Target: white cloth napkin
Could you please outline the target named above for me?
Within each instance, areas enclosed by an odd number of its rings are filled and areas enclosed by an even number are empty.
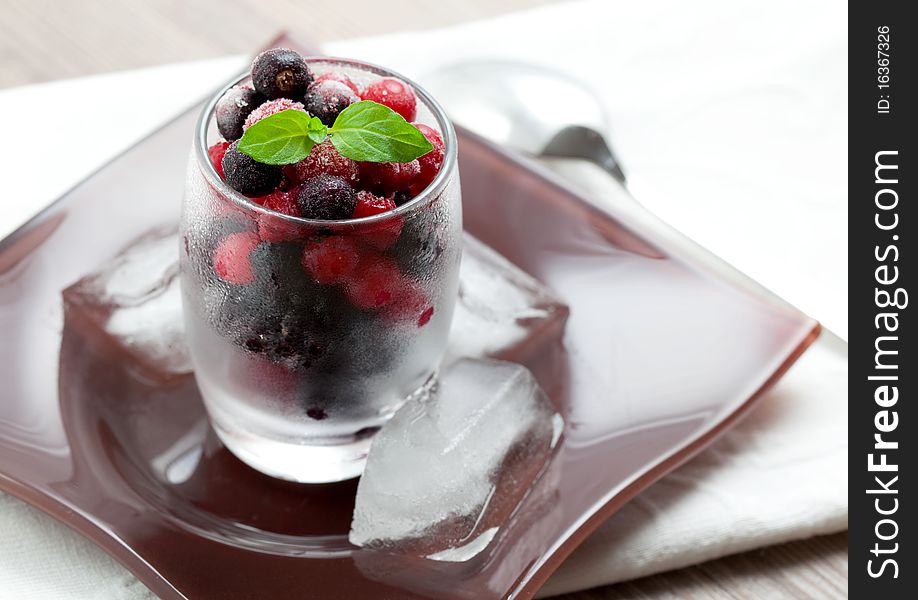
[[[846,219],[846,14],[833,3],[609,2],[596,0],[561,5],[445,30],[331,44],[328,52],[372,60],[416,76],[454,59],[489,56],[543,62],[587,79],[605,100],[613,125],[610,133],[640,201],[667,221],[845,336],[847,328]],[[772,543],[843,530],[847,525],[847,347],[841,340],[826,339],[809,351],[749,417],[703,454],[650,488],[598,529],[553,576],[541,593],[546,595],[637,577]],[[9,201],[0,202],[0,235],[4,235],[68,187],[182,107],[168,90],[175,88],[205,93],[246,64],[243,58],[229,58],[0,91],[0,114],[18,116],[6,121],[6,139],[22,140],[21,145],[0,144],[0,164],[19,177],[3,179]],[[0,495],[0,600],[134,599],[152,597],[124,568],[77,534],[17,500]],[[55,114],[56,139],[81,139],[81,150],[52,169],[30,157],[44,156],[42,136],[27,135],[34,115]],[[601,193],[608,184],[594,171],[579,169],[580,183]],[[118,116],[119,128],[104,127],[105,116]]]

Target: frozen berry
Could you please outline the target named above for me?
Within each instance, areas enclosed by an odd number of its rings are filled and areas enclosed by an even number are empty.
[[[379,222],[368,225],[361,232],[361,238],[364,243],[378,250],[383,251],[393,245],[400,235],[404,221],[400,216],[392,216]],[[367,191],[359,191],[357,197],[357,205],[352,217],[357,218],[365,217],[383,213],[395,209],[396,205],[391,199],[379,197]]]
[[[406,163],[382,162],[384,163],[366,162],[358,162],[359,176],[361,187],[382,195],[387,196],[401,190],[408,189],[411,184],[420,172],[420,165],[417,159]]]
[[[259,204],[270,210],[289,216],[300,216],[299,208],[296,202],[296,190],[290,191],[283,191],[277,190],[268,195],[255,200],[260,200]]]
[[[251,112],[246,118],[243,126],[243,130],[247,129],[257,122],[263,119],[285,110],[297,110],[302,112],[306,112],[303,104],[286,98],[281,98],[268,101],[260,105]]]
[[[385,253],[395,259],[403,273],[408,277],[422,281],[440,268],[438,263],[446,250],[446,246],[441,237],[442,232],[437,225],[435,216],[416,215],[406,220],[397,241]]]
[[[356,206],[352,215],[353,218],[360,218],[382,213],[396,208],[396,204],[393,200],[383,197],[377,196],[367,191],[360,191],[357,195],[357,201]]]
[[[402,278],[400,286],[396,286],[397,294],[396,300],[386,309],[386,316],[395,321],[414,324],[418,327],[422,327],[428,323],[433,314],[433,308],[429,299],[422,286]]]
[[[222,179],[224,175],[222,164],[222,161],[227,149],[230,145],[230,142],[221,141],[212,145],[208,150],[208,155],[215,169]]]
[[[401,206],[409,201],[413,198],[413,194],[408,190],[400,190],[393,193],[388,196],[397,206]]]
[[[228,147],[222,160],[222,164],[225,180],[233,189],[247,196],[262,196],[276,188],[281,181],[283,175],[280,167],[259,163],[246,154],[238,150],[238,139]]]
[[[228,236],[219,243],[214,252],[213,259],[214,270],[221,279],[231,284],[242,285],[253,282],[255,277],[249,257],[250,254],[260,242],[259,236],[251,232],[240,232]]]
[[[398,298],[402,285],[402,278],[395,264],[385,257],[372,257],[374,258],[361,261],[356,270],[357,275],[348,281],[345,291],[347,297],[355,306],[365,309],[379,309],[392,303]]]
[[[328,175],[319,175],[304,182],[298,195],[298,202],[301,213],[305,218],[327,220],[338,220],[350,218],[356,205],[356,193],[344,178]]]
[[[260,214],[257,219],[259,236],[265,241],[275,243],[306,238],[310,230],[305,225],[287,220],[272,214]],[[289,216],[300,217],[299,207],[296,200],[298,188],[286,191],[276,191],[260,199],[262,206],[270,210]]]
[[[266,101],[266,97],[247,86],[234,86],[225,93],[216,104],[215,111],[215,119],[220,134],[227,140],[232,141],[240,138],[243,133],[243,124],[250,113],[257,107]]]
[[[253,325],[240,340],[243,348],[251,353],[261,355],[273,363],[293,367],[298,366],[303,356],[307,354],[307,349],[310,343],[307,320],[297,313],[286,313],[284,314],[268,314],[256,319]]]
[[[274,48],[263,52],[254,59],[252,66],[252,81],[256,90],[270,99],[274,99],[282,97],[291,98],[301,98],[313,80],[313,74],[303,58],[293,50],[282,48]]]
[[[389,107],[410,122],[414,120],[416,115],[416,97],[410,86],[400,80],[392,78],[384,78],[366,86],[361,95],[362,100],[371,100]]]
[[[360,91],[356,83],[347,75],[343,73],[332,71],[330,71],[317,76],[314,83],[325,81],[334,81],[342,83],[350,88],[353,92],[359,96]]]
[[[308,89],[305,95],[304,104],[308,112],[312,115],[319,118],[325,125],[331,126],[339,114],[346,108],[360,99],[346,84],[335,81],[327,80],[313,83]]]
[[[445,154],[445,146],[441,134],[427,125],[419,123],[415,123],[415,125],[433,146],[432,150],[418,159],[420,170],[418,175],[411,184],[410,190],[413,195],[417,195],[433,181],[442,166]]]
[[[355,161],[340,154],[332,143],[331,139],[327,138],[324,142],[313,147],[308,156],[303,160],[286,168],[285,171],[293,181],[300,182],[322,175],[332,175],[346,180],[350,185],[355,186],[358,178],[358,167]]]
[[[360,260],[360,252],[357,243],[348,238],[339,236],[332,236],[311,241],[305,247],[302,259],[303,266],[316,282],[323,284],[331,284],[340,282],[350,277],[354,272]]]

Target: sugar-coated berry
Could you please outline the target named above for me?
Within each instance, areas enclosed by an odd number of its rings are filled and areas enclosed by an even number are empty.
[[[334,146],[330,138],[312,148],[308,156],[303,160],[286,168],[284,172],[295,182],[301,182],[323,174],[340,177],[353,186],[357,186],[358,176],[358,167],[356,161],[341,155]]]
[[[408,84],[397,79],[391,78],[384,78],[368,85],[361,94],[362,100],[371,100],[389,107],[410,122],[416,118],[416,97],[414,92]]]
[[[228,90],[218,101],[215,107],[215,119],[220,134],[227,140],[232,141],[242,137],[245,120],[254,109],[266,101],[266,97],[247,86],[234,86]]]
[[[224,177],[227,184],[237,191],[248,196],[263,196],[275,189],[281,182],[283,175],[281,168],[276,166],[259,163],[246,154],[238,150],[238,140],[232,143],[226,150],[222,162]]]
[[[417,159],[420,167],[420,170],[418,175],[411,184],[410,191],[413,195],[417,195],[433,181],[442,166],[445,154],[445,147],[443,139],[440,132],[422,123],[415,123],[415,125],[432,145],[433,149],[428,153]]]
[[[404,221],[400,216],[394,216],[368,226],[361,233],[361,239],[367,245],[380,251],[384,251],[394,244],[401,233]],[[363,190],[357,193],[357,203],[352,218],[361,218],[381,214],[392,210],[397,207],[392,199],[377,196],[368,191]]]
[[[219,277],[228,283],[239,285],[244,285],[255,281],[255,276],[249,256],[261,241],[258,235],[253,232],[246,232],[232,234],[222,239],[214,251],[213,260],[214,270]]]
[[[208,155],[215,169],[222,179],[224,175],[222,164],[222,161],[228,147],[230,146],[230,142],[224,141],[220,141],[208,148]]]
[[[398,216],[392,217],[366,227],[361,234],[361,238],[364,243],[380,251],[384,251],[394,244],[401,232],[405,220]],[[357,203],[352,218],[360,218],[380,214],[396,209],[393,199],[377,196],[368,191],[363,190],[357,193]]]
[[[315,281],[321,284],[335,284],[346,280],[352,277],[360,261],[361,255],[359,245],[352,239],[340,236],[332,236],[313,240],[306,244],[302,258],[302,265]]]
[[[361,218],[383,213],[395,209],[396,205],[394,201],[388,198],[377,196],[368,191],[363,190],[357,193],[357,201],[355,209],[352,215],[353,218]]]
[[[289,216],[299,217],[300,213],[298,205],[296,201],[296,192],[299,190],[289,190],[285,191],[277,190],[261,198],[255,199],[261,205],[270,210]]]
[[[359,96],[360,92],[359,88],[347,74],[333,71],[329,71],[320,75],[316,78],[314,83],[325,81],[336,81],[344,84],[350,88],[353,92]]]
[[[284,97],[292,99],[302,97],[313,80],[313,74],[305,61],[296,51],[284,48],[275,48],[264,51],[254,59],[251,70],[254,89],[270,99],[274,99]]]
[[[257,122],[263,119],[285,110],[297,110],[301,112],[306,112],[305,108],[303,104],[286,98],[280,98],[278,99],[270,100],[260,105],[256,108],[247,116],[243,125],[243,130],[247,129]]]
[[[372,191],[377,194],[386,196],[408,188],[420,172],[420,165],[417,159],[406,163],[385,162],[381,163],[369,162],[358,162],[360,184],[362,188]]]
[[[278,216],[269,214],[260,214],[257,218],[258,234],[263,241],[274,243],[303,239],[309,235],[310,231],[308,227],[302,224],[290,221]],[[293,188],[289,190],[277,190],[266,196],[257,200],[261,200],[260,204],[268,209],[283,215],[297,217],[301,216],[297,200],[298,188]]]
[[[326,126],[332,126],[339,114],[346,108],[360,99],[346,84],[336,81],[326,80],[316,82],[309,86],[304,98],[304,104],[308,113],[320,119]]]
[[[320,175],[304,181],[297,198],[302,216],[310,219],[331,220],[340,220],[350,218],[356,205],[356,192],[343,178],[329,175]]]

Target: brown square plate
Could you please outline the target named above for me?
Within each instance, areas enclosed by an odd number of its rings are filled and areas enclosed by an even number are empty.
[[[816,322],[768,296],[713,275],[691,256],[672,252],[663,236],[625,225],[622,219],[578,195],[537,165],[460,130],[460,162],[466,228],[555,291],[571,310],[563,339],[520,355],[566,417],[564,438],[548,470],[486,550],[468,562],[448,563],[355,548],[346,542],[356,483],[304,487],[269,479],[239,463],[208,430],[193,378],[156,382],[120,366],[118,353],[104,336],[92,335],[77,313],[64,311],[60,292],[101,265],[145,231],[177,220],[197,105],[88,178],[0,244],[0,378],[0,487],[49,513],[99,544],[163,598],[379,599],[530,598],[572,549],[630,498],[711,442],[753,405],[819,334]]]

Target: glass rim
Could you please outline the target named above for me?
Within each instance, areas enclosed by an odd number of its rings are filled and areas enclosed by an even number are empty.
[[[372,63],[346,58],[315,56],[303,56],[307,63],[322,62],[342,65],[370,72],[381,76],[398,78],[412,87],[417,97],[428,107],[437,123],[444,140],[445,152],[443,163],[433,181],[410,201],[389,211],[365,217],[333,220],[313,219],[288,215],[263,207],[232,188],[220,177],[208,155],[207,133],[218,101],[227,90],[250,77],[248,69],[219,89],[208,101],[198,118],[195,129],[194,152],[200,170],[208,181],[216,190],[242,208],[264,214],[293,223],[317,227],[344,226],[357,226],[385,221],[391,218],[416,211],[436,199],[445,187],[457,163],[457,139],[455,130],[444,109],[427,91],[411,79],[391,70]]]

